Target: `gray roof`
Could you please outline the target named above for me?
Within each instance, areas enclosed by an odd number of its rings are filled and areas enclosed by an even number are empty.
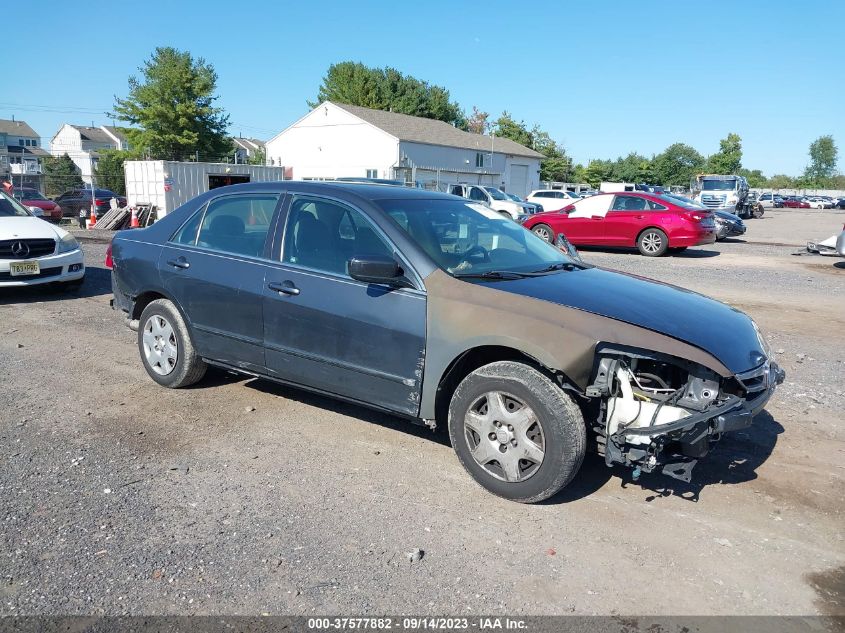
[[[350,105],[331,102],[336,106],[375,126],[400,140],[405,141],[489,152],[492,146],[494,152],[543,159],[542,154],[506,138],[481,135],[463,131],[443,121]]]
[[[106,129],[122,141],[126,141],[128,140],[125,135],[119,127],[113,126],[101,126]]]
[[[38,138],[38,134],[26,123],[23,121],[4,120],[0,119],[0,133],[5,133],[9,135],[27,137],[33,137]]]
[[[257,139],[244,137],[231,137],[234,145],[238,147],[252,151],[256,149],[265,149],[265,142]]]
[[[79,132],[83,141],[90,141],[100,143],[106,143],[110,145],[116,145],[115,141],[104,129],[97,127],[70,125]],[[110,126],[103,126],[120,139],[125,140],[124,135],[116,127]]]

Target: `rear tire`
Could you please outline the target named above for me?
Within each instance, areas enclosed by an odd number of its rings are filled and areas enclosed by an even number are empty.
[[[531,229],[533,233],[545,241],[549,243],[553,244],[555,239],[555,233],[553,229],[549,226],[545,224],[537,224]]]
[[[448,425],[451,442],[461,464],[479,484],[494,494],[520,503],[534,503],[551,497],[569,483],[579,471],[586,449],[586,428],[581,411],[571,397],[547,376],[534,368],[519,362],[501,361],[486,365],[469,374],[455,390],[449,406]]]
[[[650,257],[657,257],[662,256],[667,252],[669,245],[669,241],[667,235],[662,230],[654,228],[650,228],[643,231],[639,236],[637,240],[637,248],[642,255]]]
[[[166,299],[159,299],[149,303],[142,312],[139,322],[137,341],[142,362],[147,372],[154,381],[163,386],[174,389],[188,386],[200,381],[207,371],[207,365],[197,354],[190,337],[187,325],[173,303]]]

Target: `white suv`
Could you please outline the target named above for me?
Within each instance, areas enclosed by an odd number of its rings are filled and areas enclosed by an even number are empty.
[[[515,220],[522,216],[530,214],[536,211],[535,205],[518,202],[511,200],[500,190],[491,186],[459,184],[454,184],[449,187],[448,193],[486,204],[496,211]]]
[[[572,204],[582,198],[577,194],[569,191],[545,189],[532,191],[526,199],[529,202],[541,205],[544,211],[557,211]]]

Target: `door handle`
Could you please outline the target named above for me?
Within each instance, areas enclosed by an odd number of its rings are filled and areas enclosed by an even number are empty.
[[[602,216],[594,216],[596,215],[592,216],[591,215],[591,219],[596,220],[601,220],[605,218]]]
[[[637,215],[636,214],[635,219],[643,219],[646,217],[643,215]]]
[[[167,264],[176,268],[183,269],[187,269],[190,267],[190,263],[183,257],[180,256],[179,258],[170,260],[167,261]]]
[[[300,290],[290,281],[286,281],[282,283],[276,282],[272,282],[268,284],[268,288],[279,293],[291,296],[295,296],[300,294]]]

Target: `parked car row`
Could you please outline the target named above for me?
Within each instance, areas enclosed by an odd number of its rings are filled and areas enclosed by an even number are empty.
[[[766,208],[806,208],[827,209],[836,208],[845,209],[845,197],[836,197],[819,195],[813,196],[803,196],[799,195],[789,196],[782,196],[778,194],[768,193],[764,193],[759,196],[758,201]]]

